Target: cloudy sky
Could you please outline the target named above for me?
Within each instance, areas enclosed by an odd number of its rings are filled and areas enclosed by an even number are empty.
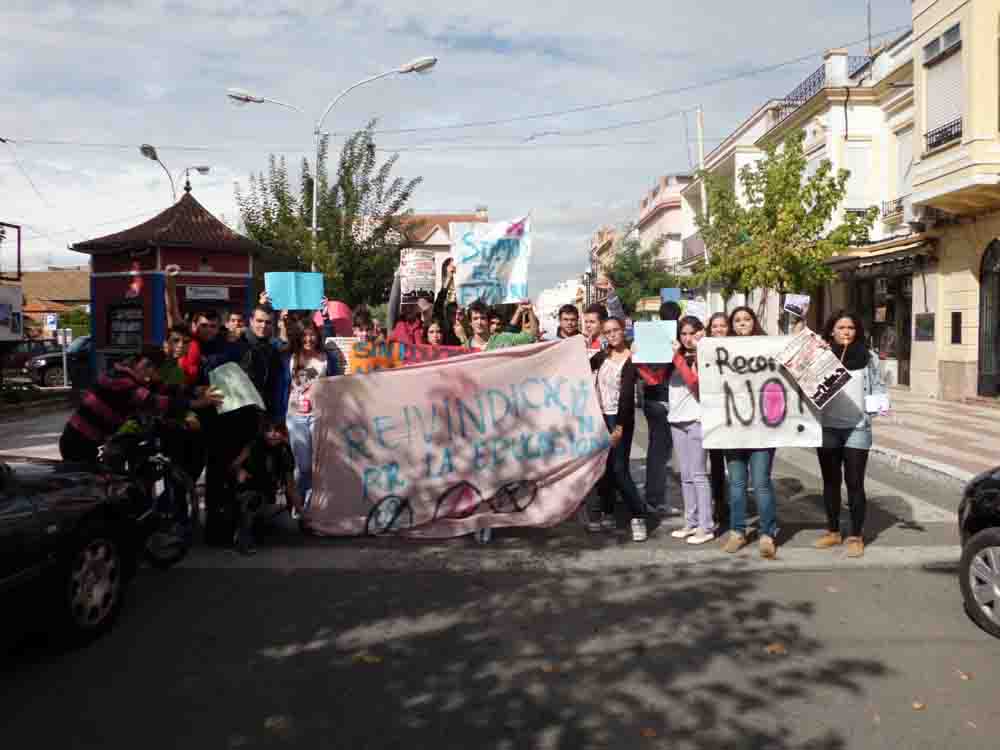
[[[425,178],[411,205],[418,211],[462,211],[485,203],[492,219],[509,219],[531,210],[535,223],[533,293],[584,270],[589,236],[598,225],[635,219],[640,199],[660,174],[687,171],[695,152],[693,115],[687,115],[689,137],[679,111],[703,105],[709,149],[764,100],[784,95],[821,63],[822,50],[865,38],[865,0],[768,0],[765,4],[730,0],[607,2],[447,0],[138,0],[134,2],[4,0],[0,9],[0,137],[14,140],[16,146],[0,144],[0,220],[25,225],[24,255],[28,267],[85,262],[66,245],[131,226],[166,208],[171,200],[169,181],[159,166],[139,155],[138,144],[151,142],[174,175],[188,166],[210,164],[211,174],[192,178],[195,196],[212,212],[235,225],[234,183],[265,167],[269,153],[285,154],[294,165],[312,150],[312,121],[339,89],[424,54],[441,58],[432,74],[388,78],[352,92],[329,116],[325,128],[338,134],[361,127],[371,116],[379,118],[379,147],[399,151],[398,174]],[[871,0],[876,43],[909,23],[911,0]],[[307,115],[269,105],[231,106],[224,93],[232,85],[299,105]]]

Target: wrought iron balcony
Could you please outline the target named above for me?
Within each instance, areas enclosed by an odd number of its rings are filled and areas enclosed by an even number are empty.
[[[955,120],[930,131],[925,135],[926,143],[926,150],[931,151],[953,141],[961,138],[963,133],[963,123],[961,117]]]
[[[826,84],[826,69],[825,65],[817,69],[781,100],[778,119],[783,120],[823,89]],[[848,76],[852,77],[870,63],[870,58],[866,56],[849,56],[848,61]]]
[[[883,202],[882,204],[881,215],[883,219],[900,214],[902,213],[904,201],[907,196],[903,196],[892,200]]]

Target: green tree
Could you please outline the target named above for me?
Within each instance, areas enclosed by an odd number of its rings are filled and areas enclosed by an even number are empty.
[[[804,134],[800,132],[789,137],[780,145],[767,146],[763,159],[743,168],[737,176],[744,200],[739,199],[730,181],[703,172],[708,196],[709,216],[699,215],[696,220],[709,252],[708,266],[694,278],[695,283],[720,286],[724,296],[758,288],[766,291],[811,293],[833,278],[833,272],[824,262],[837,252],[868,240],[868,234],[878,213],[874,206],[862,214],[848,213],[839,225],[831,228],[831,220],[844,199],[850,173],[843,169],[833,176],[830,160],[823,160],[813,176],[805,178],[807,162],[803,149]]]
[[[83,308],[76,308],[66,313],[60,315],[59,322],[60,327],[68,327],[72,329],[74,338],[85,335],[89,335],[91,331],[91,317]]]
[[[640,299],[654,296],[659,298],[660,288],[680,287],[680,278],[666,270],[666,265],[659,255],[666,241],[665,237],[660,238],[644,249],[636,237],[629,237],[632,228],[627,228],[622,239],[618,240],[614,256],[614,261],[610,275],[618,295],[627,310],[634,312]]]
[[[266,270],[304,270],[312,264],[325,275],[327,296],[354,306],[362,303],[374,305],[387,299],[399,258],[402,236],[397,230],[399,219],[409,213],[407,206],[421,178],[407,180],[391,175],[399,156],[393,156],[379,164],[375,143],[374,120],[347,140],[341,149],[336,176],[331,185],[327,175],[328,142],[324,139],[321,145],[315,180],[308,161],[303,159],[301,184],[297,193],[291,190],[284,160],[271,156],[268,174],[251,177],[248,192],[244,194],[237,185],[236,198],[244,228],[249,236],[271,249],[259,265]],[[318,184],[318,237],[314,246],[311,238],[312,194],[314,184]]]

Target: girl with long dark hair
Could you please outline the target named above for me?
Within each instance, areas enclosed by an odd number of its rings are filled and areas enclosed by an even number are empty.
[[[730,522],[731,530],[724,548],[727,553],[735,553],[747,545],[746,513],[748,482],[752,480],[759,514],[759,546],[761,557],[768,560],[776,557],[776,537],[777,533],[776,500],[771,474],[775,450],[771,449],[725,450],[726,462],[729,480]],[[766,335],[753,310],[745,305],[732,310],[729,320],[730,334],[738,336]]]
[[[730,509],[726,488],[725,451],[721,449],[708,449],[710,472],[710,482],[713,504],[713,514],[720,534],[729,530]],[[727,314],[723,312],[716,312],[709,318],[706,328],[706,337],[725,337],[729,335],[729,323]]]
[[[608,348],[595,354],[591,359],[592,370],[596,375],[597,394],[607,428],[611,435],[611,445],[604,474],[598,484],[595,503],[590,506],[588,529],[592,531],[611,530],[615,529],[614,514],[615,489],[621,494],[631,514],[630,526],[633,541],[640,542],[647,539],[645,506],[631,477],[629,467],[631,447],[635,423],[635,401],[636,369],[624,336],[624,321],[618,318],[610,318],[602,324]]]
[[[842,309],[831,316],[824,327],[823,338],[851,375],[851,380],[822,410],[823,444],[817,451],[824,484],[824,502],[827,519],[827,531],[814,545],[820,549],[832,548],[844,542],[840,528],[841,485],[846,483],[850,518],[850,536],[846,538],[847,557],[862,557],[864,552],[863,531],[866,513],[866,498],[864,486],[869,451],[872,445],[872,420],[866,403],[868,397],[885,395],[887,391],[882,378],[877,354],[867,347],[863,323],[857,315]]]
[[[312,320],[306,320],[294,333],[288,351],[282,355],[281,375],[278,380],[275,402],[278,406],[278,415],[284,417],[288,430],[290,446],[295,459],[295,474],[300,498],[307,506],[311,492],[314,416],[311,389],[318,378],[341,374],[336,356],[322,348],[320,331]]]

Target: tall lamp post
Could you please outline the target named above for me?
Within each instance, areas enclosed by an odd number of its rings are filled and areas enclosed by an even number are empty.
[[[176,203],[177,199],[174,179],[165,165],[160,159],[155,147],[149,144],[142,144],[139,149],[141,154],[145,157],[159,164],[167,174],[171,187],[173,202]]]
[[[330,101],[316,123],[313,130],[316,154],[315,174],[313,182],[312,199],[312,213],[311,232],[315,251],[318,242],[318,219],[317,215],[318,197],[318,180],[320,153],[323,131],[323,124],[333,107],[351,91],[363,85],[397,74],[429,72],[437,63],[437,57],[427,56],[414,59],[404,65],[359,81],[346,88]],[[301,108],[285,102],[253,94],[243,89],[231,88],[227,90],[227,96],[236,105],[268,103],[294,110],[305,115]],[[315,261],[311,269],[315,271]]]

